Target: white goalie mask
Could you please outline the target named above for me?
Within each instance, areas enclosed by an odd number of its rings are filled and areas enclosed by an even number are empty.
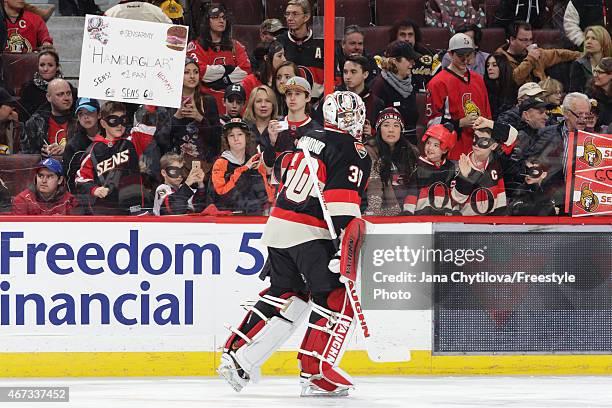
[[[351,134],[353,137],[357,138],[361,136],[366,116],[365,106],[360,96],[350,91],[336,91],[326,97],[323,106],[323,112],[325,128]]]

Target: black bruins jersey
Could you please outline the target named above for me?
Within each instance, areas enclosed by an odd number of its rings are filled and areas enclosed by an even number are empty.
[[[454,180],[458,171],[454,162],[446,160],[438,167],[433,163],[421,156],[419,158],[416,171],[408,186],[408,193],[403,204],[403,209],[406,214],[413,215],[461,215],[456,209],[456,203],[451,196],[451,192],[454,185]]]
[[[272,248],[288,248],[309,241],[319,239],[331,239],[309,172],[308,166],[302,149],[307,149],[311,153],[313,164],[316,170],[321,189],[337,233],[346,226],[352,218],[361,216],[360,205],[370,174],[371,162],[364,145],[348,134],[331,131],[315,130],[299,139],[298,148],[289,158],[283,154],[283,160],[289,164],[282,177],[282,186],[265,228],[262,241]]]

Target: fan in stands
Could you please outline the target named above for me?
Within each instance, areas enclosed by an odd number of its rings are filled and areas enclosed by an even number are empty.
[[[246,304],[247,316],[237,328],[230,328],[232,333],[226,342],[218,372],[239,392],[249,381],[258,379],[260,367],[273,352],[284,343],[309,314],[308,328],[298,353],[302,384],[302,396],[319,395],[346,396],[354,381],[338,365],[351,334],[354,313],[344,284],[339,281],[339,268],[329,269],[337,249],[326,223],[309,170],[314,166],[321,189],[338,236],[354,218],[362,216],[359,207],[371,166],[370,159],[359,138],[365,119],[365,108],[359,96],[351,92],[334,92],[324,101],[325,131],[316,129],[302,136],[283,179],[284,183],[264,230],[263,240],[268,246],[268,255],[270,287],[261,292],[258,302]],[[304,151],[308,151],[313,161],[309,164]]]

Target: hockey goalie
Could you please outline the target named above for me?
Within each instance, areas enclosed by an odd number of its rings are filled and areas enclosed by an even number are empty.
[[[270,287],[261,292],[256,303],[245,306],[247,313],[241,324],[236,327],[230,327],[231,333],[225,344],[218,372],[237,391],[258,378],[261,365],[278,349],[306,319],[308,327],[298,352],[302,396],[325,395],[345,397],[353,386],[352,378],[338,366],[352,332],[354,313],[344,284],[340,280],[340,270],[336,246],[324,217],[323,199],[332,218],[335,235],[342,237],[345,229],[361,222],[360,206],[371,168],[371,161],[361,140],[361,134],[365,119],[365,106],[360,97],[352,92],[339,91],[327,96],[323,106],[325,130],[302,135],[283,175],[279,195],[265,227],[262,240],[268,247],[268,254]],[[313,180],[318,180],[322,201],[318,198]],[[306,158],[304,149],[310,153]],[[317,177],[310,174],[311,168]]]

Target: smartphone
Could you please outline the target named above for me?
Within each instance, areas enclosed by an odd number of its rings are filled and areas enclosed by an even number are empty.
[[[190,104],[192,100],[192,97],[190,96],[186,96],[188,97],[183,97],[182,100],[182,104],[185,105]]]
[[[281,131],[288,130],[289,128],[289,126],[288,121],[284,120],[278,122],[279,126],[278,130],[279,132]]]
[[[199,160],[196,160],[192,161],[192,170],[195,169],[199,169],[201,168],[201,164]]]

